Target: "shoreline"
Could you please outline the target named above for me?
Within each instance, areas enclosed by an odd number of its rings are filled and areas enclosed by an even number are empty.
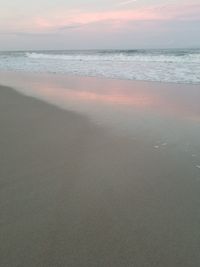
[[[198,86],[200,85],[199,81],[198,83],[187,82],[178,82],[162,81],[144,80],[125,79],[121,78],[116,78],[100,76],[93,76],[76,74],[64,73],[46,72],[35,72],[20,70],[0,70],[0,74],[3,73],[16,73],[34,75],[47,75],[52,76],[50,75],[60,76],[64,76],[70,78],[87,78],[99,80],[105,80],[110,81],[108,80],[114,81],[112,80],[117,81],[137,83],[146,84],[150,83],[151,84],[170,85],[174,86],[172,85],[192,86]],[[4,84],[0,84],[3,86],[4,86]]]

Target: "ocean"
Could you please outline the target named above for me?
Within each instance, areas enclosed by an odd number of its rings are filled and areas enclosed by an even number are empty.
[[[200,49],[164,49],[160,50],[88,50],[80,51],[74,50],[52,51],[34,51],[0,52],[0,71],[20,71],[42,73],[60,73],[64,74],[88,76],[103,77],[115,79],[150,81],[182,83],[200,84]]]

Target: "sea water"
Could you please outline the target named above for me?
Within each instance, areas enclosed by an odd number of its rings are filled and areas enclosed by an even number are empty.
[[[160,50],[92,50],[76,51],[71,50],[53,51],[24,51],[0,52],[0,71],[21,71],[43,73],[57,73],[77,75],[103,77],[117,79],[152,81],[182,83],[189,83],[200,84],[200,49],[164,49]]]

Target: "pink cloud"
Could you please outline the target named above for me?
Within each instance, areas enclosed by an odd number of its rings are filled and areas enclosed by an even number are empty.
[[[161,5],[150,7],[137,8],[126,10],[120,10],[96,12],[87,12],[80,10],[63,11],[59,11],[55,14],[51,15],[47,15],[46,18],[37,18],[35,21],[35,25],[42,28],[47,28],[60,27],[64,26],[77,24],[84,25],[95,23],[106,22],[116,22],[119,26],[119,23],[124,23],[128,21],[132,21],[169,20],[179,20],[183,19],[185,20],[198,19],[200,12],[200,4],[195,2],[193,3],[171,4],[166,6]]]
[[[36,32],[53,31],[63,27],[64,28],[74,29],[80,26],[86,26],[94,24],[98,24],[103,26],[105,23],[114,29],[117,29],[121,27],[126,26],[126,23],[130,21],[146,21],[181,20],[190,20],[199,19],[200,9],[200,4],[195,1],[189,3],[187,2],[180,4],[160,5],[149,7],[135,8],[126,10],[126,9],[121,10],[105,11],[98,12],[94,11],[87,12],[82,10],[54,10],[54,13],[49,13],[39,17],[35,17],[27,19],[21,19],[20,21],[16,22],[14,27],[12,22],[8,23],[7,21],[5,25],[1,24],[0,27],[5,29],[26,30],[31,30]]]
[[[76,11],[66,12],[61,12],[56,15],[55,14],[51,16],[47,16],[43,18],[37,17],[39,18],[34,18],[32,24],[35,28],[42,29],[47,29],[67,26],[78,25],[86,25],[96,23],[112,21],[116,21],[117,23],[122,22],[137,20],[155,20],[162,19],[162,17],[154,12],[150,10],[127,11],[121,11],[99,12],[84,12],[77,10]]]

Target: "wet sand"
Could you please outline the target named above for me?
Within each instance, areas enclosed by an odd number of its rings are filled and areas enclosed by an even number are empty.
[[[116,135],[93,123],[85,116],[71,111],[63,110],[36,99],[22,95],[7,87],[0,87],[0,242],[0,266],[4,267],[67,266],[102,266],[132,266],[137,267],[168,266],[200,266],[199,248],[200,244],[199,228],[200,222],[200,171],[195,166],[195,161],[191,164],[191,156],[172,144],[169,150],[164,143],[153,147],[151,142],[142,135],[136,139],[118,134]]]

